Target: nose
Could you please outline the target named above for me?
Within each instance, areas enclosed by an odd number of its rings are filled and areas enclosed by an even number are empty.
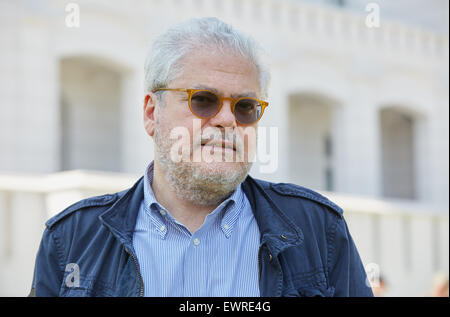
[[[223,128],[230,127],[234,128],[237,127],[237,123],[234,115],[231,108],[232,100],[231,98],[223,98],[223,103],[221,108],[219,112],[213,117],[209,120],[210,125],[217,127],[221,127]]]

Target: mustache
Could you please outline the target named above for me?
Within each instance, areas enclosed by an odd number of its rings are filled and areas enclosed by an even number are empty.
[[[244,141],[241,136],[234,132],[229,132],[223,133],[219,130],[215,130],[211,131],[207,131],[200,133],[202,134],[195,138],[194,137],[193,148],[208,144],[212,144],[218,146],[228,147],[232,147],[236,152],[240,152],[244,150]]]

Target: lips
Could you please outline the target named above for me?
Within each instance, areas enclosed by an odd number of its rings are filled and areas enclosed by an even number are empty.
[[[225,149],[226,148],[231,149],[234,151],[236,151],[236,147],[235,143],[227,141],[219,140],[205,140],[201,142],[201,146],[213,146],[219,148]]]

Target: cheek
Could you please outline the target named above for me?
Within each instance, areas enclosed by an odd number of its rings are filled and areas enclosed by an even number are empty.
[[[249,154],[249,157],[253,157],[256,151],[257,143],[257,127],[255,126],[249,126],[244,128],[240,127],[238,128],[238,132],[244,144],[244,151]]]
[[[192,119],[176,120],[168,118],[164,118],[164,121],[162,121],[160,127],[161,131],[161,135],[164,139],[163,141],[169,144],[175,144],[190,148],[200,144],[201,138],[202,124],[200,119]]]

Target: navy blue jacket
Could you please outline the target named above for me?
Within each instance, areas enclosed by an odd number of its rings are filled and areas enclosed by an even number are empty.
[[[265,297],[286,296],[372,296],[371,288],[366,285],[366,274],[359,255],[342,214],[342,209],[318,193],[296,185],[281,183],[276,184],[254,179],[248,175],[242,186],[251,206],[260,231],[260,245],[258,258],[260,294]],[[46,226],[36,259],[31,296],[144,296],[144,287],[132,241],[136,219],[143,196],[143,177],[132,188],[118,193],[89,198],[74,204],[46,222]]]

